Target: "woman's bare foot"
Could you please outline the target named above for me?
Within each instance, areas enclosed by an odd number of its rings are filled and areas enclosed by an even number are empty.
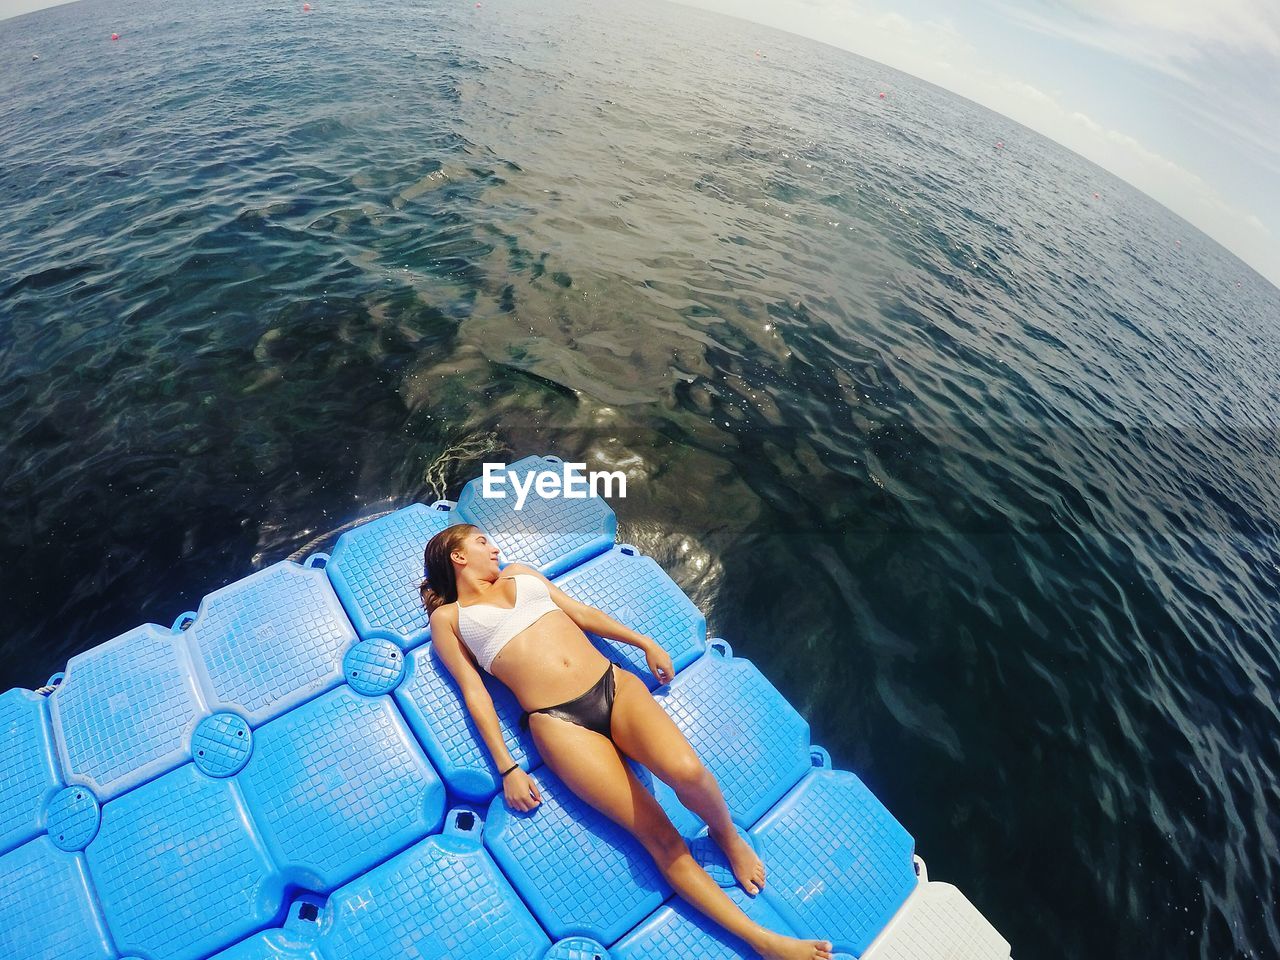
[[[770,933],[771,939],[756,947],[764,960],[830,960],[833,956],[833,944],[829,941],[803,940]]]
[[[727,843],[718,837],[714,837],[726,855],[735,878],[747,893],[754,896],[763,888],[765,880],[765,869],[762,862],[748,842],[734,831]]]

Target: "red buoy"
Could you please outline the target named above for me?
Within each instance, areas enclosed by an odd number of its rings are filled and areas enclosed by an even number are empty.
[[[998,149],[1002,149],[1004,145],[1004,141],[999,141],[995,144]]]
[[[1098,199],[1100,198],[1100,194],[1096,192],[1093,195],[1094,199]]]
[[[880,99],[884,99],[886,96],[885,92],[881,92],[880,91],[879,96]]]
[[[302,8],[304,12],[307,12],[311,10],[311,7],[309,3],[304,3]]]
[[[111,36],[111,40],[116,41],[120,40],[119,39],[119,34],[115,33],[114,32]]]

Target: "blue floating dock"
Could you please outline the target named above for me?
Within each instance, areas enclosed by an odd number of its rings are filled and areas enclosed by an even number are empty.
[[[835,942],[840,960],[1004,960],[1010,946],[954,886],[930,881],[912,838],[852,772],[834,769],[826,751],[810,743],[808,723],[750,662],[707,633],[705,617],[655,561],[616,539],[616,517],[602,499],[543,499],[533,491],[520,511],[510,482],[504,499],[486,499],[478,477],[453,501],[413,504],[342,534],[331,553],[276,563],[213,592],[167,626],[147,622],[73,658],[58,682],[41,692],[10,690],[0,697],[0,959],[8,960],[344,960],[502,958],[510,960],[729,960],[754,954],[674,894],[640,843],[577,797],[542,763],[509,690],[485,675],[509,749],[539,784],[544,802],[528,814],[507,809],[498,774],[451,677],[436,660],[418,595],[424,543],[449,524],[475,522],[499,545],[502,561],[533,565],[573,597],[658,640],[672,657],[677,676],[660,687],[638,648],[589,634],[600,651],[643,680],[720,782],[736,826],[768,864],[769,882],[755,898],[741,891],[702,822],[650,770],[627,761],[690,843],[691,852],[746,913],[772,930]],[[556,457],[528,457],[498,472],[509,480],[564,468]]]

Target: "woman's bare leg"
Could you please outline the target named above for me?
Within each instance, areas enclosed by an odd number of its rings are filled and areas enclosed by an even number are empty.
[[[575,724],[546,714],[532,714],[529,728],[544,762],[572,791],[601,813],[633,834],[651,855],[667,883],[689,903],[742,940],[768,960],[830,960],[832,944],[822,941],[805,941],[779,935],[750,919],[691,856],[687,845],[654,798],[637,779],[609,739]]]
[[[709,834],[725,852],[735,876],[748,893],[754,895],[765,886],[766,869],[752,847],[737,834],[721,790],[714,776],[703,764],[683,734],[640,679],[615,667],[617,678],[611,734],[619,750],[643,765],[674,790],[681,803],[707,822]]]

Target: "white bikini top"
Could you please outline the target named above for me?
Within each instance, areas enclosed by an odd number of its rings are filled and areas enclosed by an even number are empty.
[[[459,605],[458,625],[460,637],[475,656],[478,663],[488,672],[493,661],[505,645],[517,634],[547,613],[559,609],[542,578],[528,574],[514,574],[516,598],[511,609],[490,604],[472,604],[465,607]],[[521,583],[529,581],[529,589],[522,593]]]

